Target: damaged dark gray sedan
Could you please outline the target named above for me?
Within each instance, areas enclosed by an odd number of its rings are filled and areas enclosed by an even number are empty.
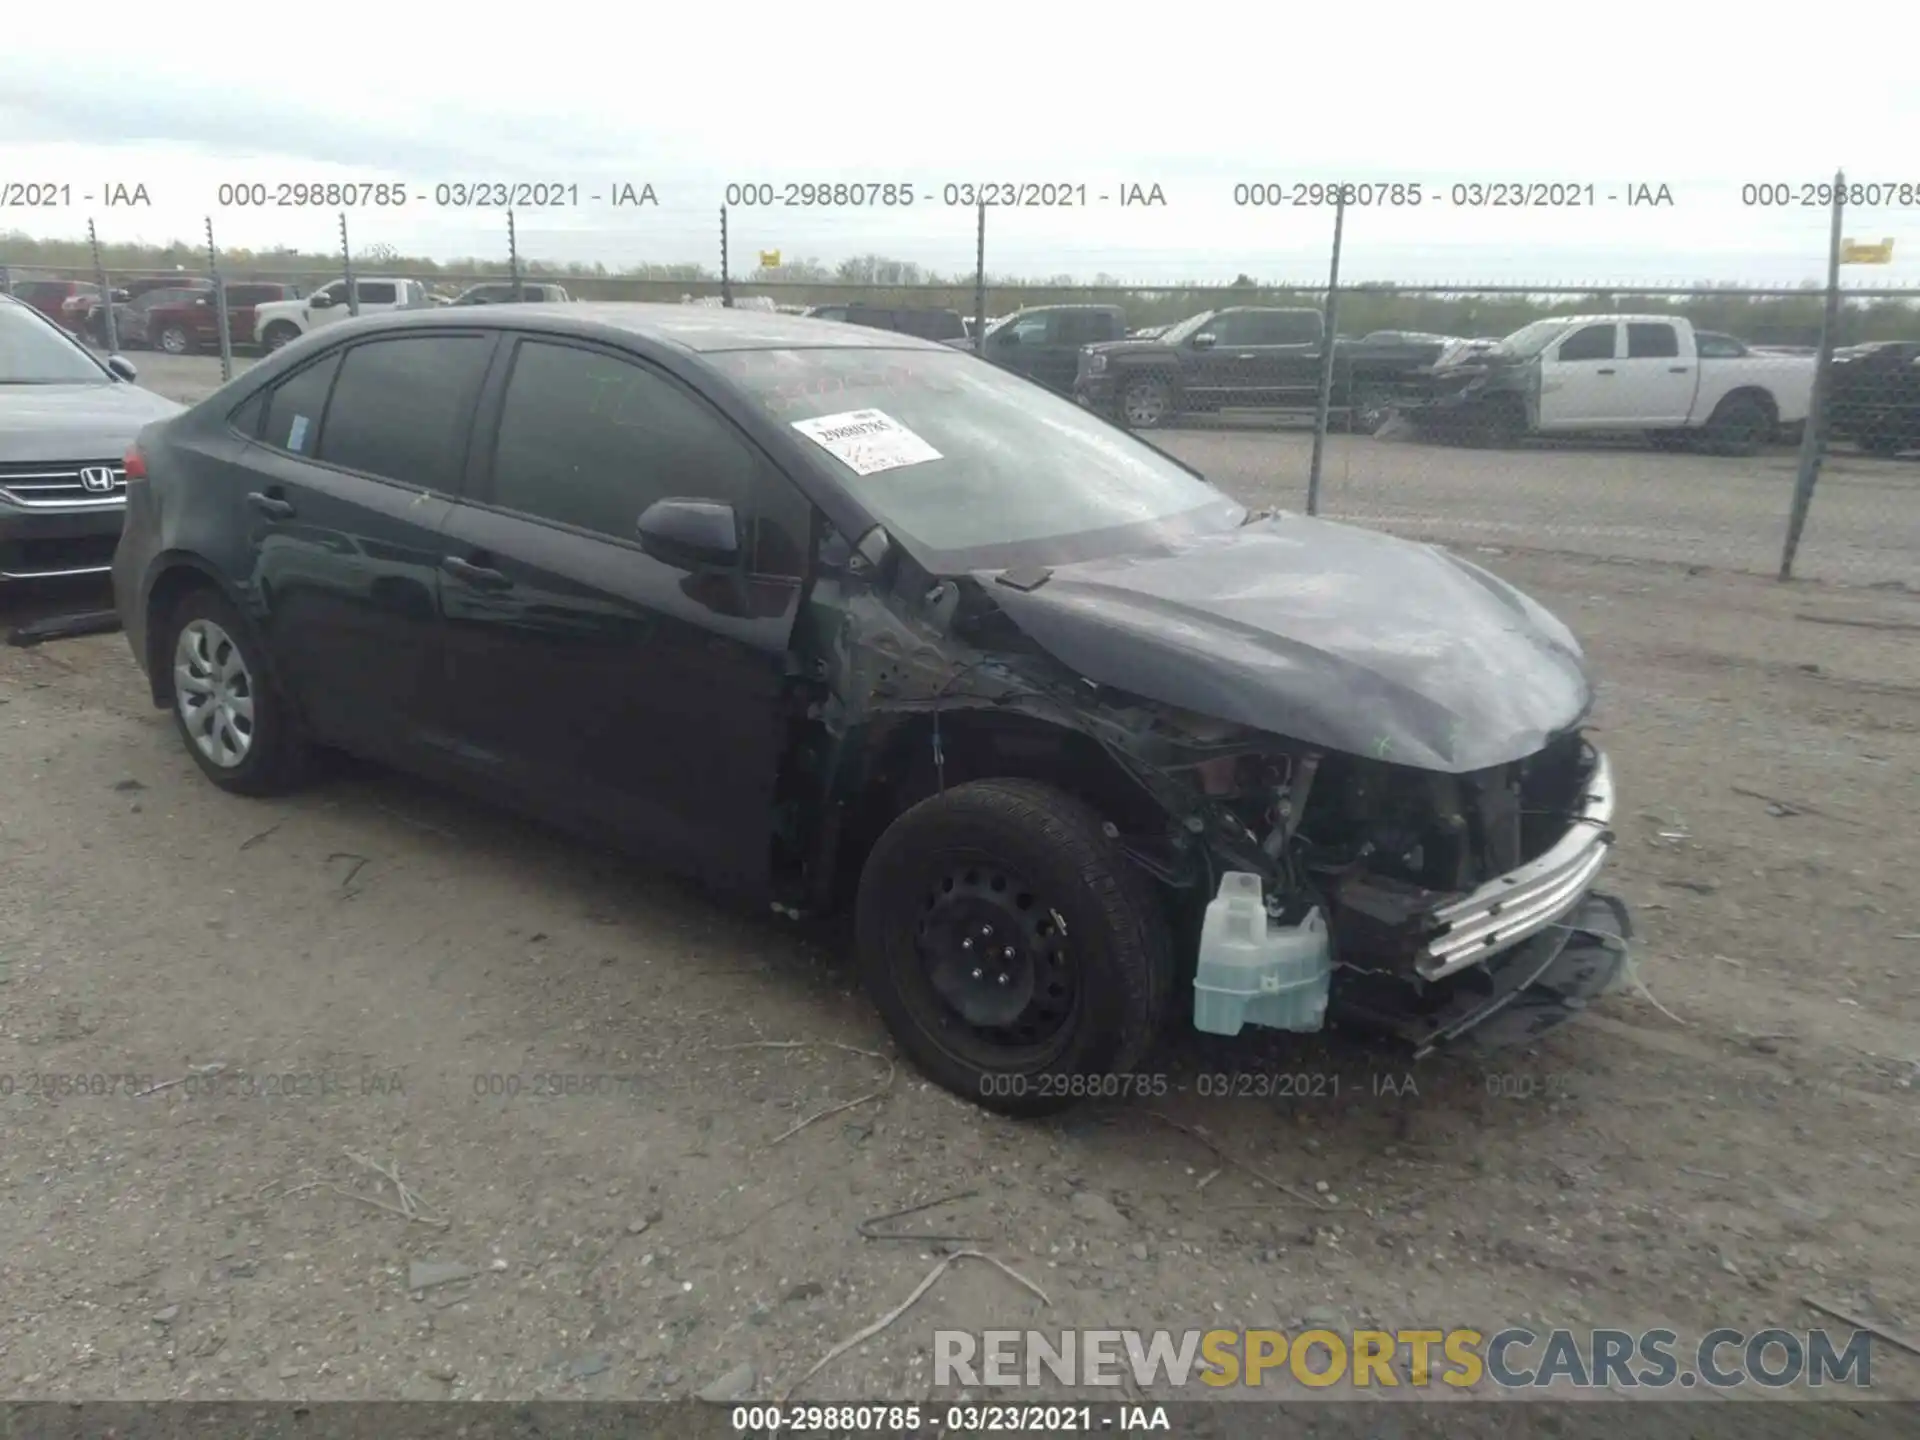
[[[903,1051],[938,1083],[994,1109],[1031,1114],[1128,1089],[1149,1048],[1168,1028],[1313,1030],[1338,1019],[1391,1032],[1422,1053],[1459,1038],[1530,1039],[1611,985],[1624,965],[1627,912],[1593,889],[1612,839],[1613,778],[1583,732],[1593,694],[1578,643],[1549,613],[1486,571],[1437,548],[1291,515],[1254,516],[1176,461],[1058,396],[949,348],[865,328],[696,308],[579,304],[385,315],[339,325],[271,357],[181,417],[149,428],[128,460],[129,507],[113,578],[132,648],[202,771],[226,789],[267,794],[297,782],[313,745],[335,746],[409,768],[584,831],[788,916],[851,909],[864,981]]]

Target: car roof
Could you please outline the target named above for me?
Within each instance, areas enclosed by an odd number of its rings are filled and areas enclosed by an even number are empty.
[[[850,348],[883,349],[919,349],[951,354],[949,347],[898,332],[883,331],[772,312],[733,310],[674,304],[581,301],[565,304],[477,308],[476,315],[453,322],[440,308],[389,313],[348,322],[355,334],[420,327],[441,329],[453,323],[508,329],[532,329],[606,339],[633,336],[694,353],[717,353],[742,350]],[[329,333],[346,333],[335,325]]]

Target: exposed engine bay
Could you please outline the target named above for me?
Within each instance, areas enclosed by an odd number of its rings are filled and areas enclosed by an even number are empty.
[[[892,557],[893,604],[849,575],[846,589],[817,591],[818,653],[830,655],[808,714],[820,723],[808,769],[832,796],[878,791],[910,800],[985,773],[1031,773],[1097,796],[1128,856],[1163,888],[1198,991],[1196,1024],[1229,1035],[1246,1023],[1316,1030],[1329,1010],[1392,1030],[1424,1050],[1480,1024],[1559,974],[1571,949],[1584,973],[1554,993],[1577,1000],[1612,983],[1624,952],[1625,910],[1589,905],[1589,888],[1611,841],[1612,777],[1580,728],[1583,713],[1520,756],[1456,771],[1396,761],[1394,731],[1367,747],[1334,748],[1196,712],[1081,674],[1016,622],[1004,600],[1050,584],[1050,576],[935,578]],[[1386,696],[1426,725],[1425,698]],[[1232,960],[1208,938],[1230,928]],[[816,857],[816,886],[832,863]],[[1220,968],[1242,977],[1214,986]]]

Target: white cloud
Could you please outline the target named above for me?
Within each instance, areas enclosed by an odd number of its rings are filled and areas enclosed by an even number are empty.
[[[195,43],[141,44],[50,65],[43,50],[0,55],[0,132],[11,136],[3,178],[146,182],[152,211],[0,212],[0,225],[78,234],[91,212],[106,236],[196,237],[208,212],[228,245],[328,244],[336,215],[217,207],[219,184],[236,180],[400,180],[428,202],[354,217],[355,239],[448,256],[505,250],[501,218],[435,209],[435,183],[501,179],[579,184],[578,208],[518,213],[526,253],[552,258],[717,262],[718,212],[728,181],[909,182],[920,196],[911,210],[733,210],[734,249],[830,259],[876,250],[955,272],[972,268],[973,213],[939,203],[948,182],[1058,181],[1099,194],[1127,181],[1162,186],[1166,209],[1081,208],[998,212],[989,219],[988,268],[1019,273],[1312,280],[1324,274],[1330,211],[1234,207],[1235,182],[1417,181],[1428,198],[1420,207],[1349,209],[1345,273],[1350,279],[1796,281],[1822,272],[1828,215],[1819,207],[1743,208],[1741,183],[1823,181],[1842,163],[1853,180],[1919,187],[1920,90],[1875,57],[1912,51],[1920,25],[1890,10],[1871,36],[1798,34],[1671,6],[1387,5],[1168,11],[1158,24],[1103,21],[1085,7],[840,5],[557,9],[472,19],[348,0],[316,13],[217,3],[196,10]],[[1451,185],[1506,180],[1593,185],[1595,205],[1546,210],[1456,208]],[[1847,273],[1864,284],[1920,281],[1920,204],[1850,214],[1849,234],[1898,239],[1899,266]],[[583,198],[615,179],[654,184],[661,208],[621,213]],[[91,10],[90,33],[140,35],[151,17],[121,0]],[[1672,207],[1638,209],[1605,197],[1640,183],[1670,187]]]

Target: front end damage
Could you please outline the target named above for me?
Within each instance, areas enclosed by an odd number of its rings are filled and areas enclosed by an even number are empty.
[[[1571,1017],[1620,977],[1631,927],[1623,905],[1593,890],[1611,844],[1614,787],[1607,759],[1571,724],[1520,758],[1452,774],[1209,717],[1087,677],[1013,623],[1003,602],[1047,583],[1048,576],[934,577],[898,551],[858,558],[816,586],[800,640],[811,667],[803,679],[778,840],[787,857],[793,909],[835,908],[876,834],[916,801],[971,779],[1015,775],[1053,783],[1094,804],[1135,865],[1156,883],[1180,941],[1194,1024],[1210,1033],[1237,1034],[1245,1024],[1308,1031],[1334,1020],[1394,1034],[1421,1054],[1473,1034],[1477,1042],[1522,1042]]]

